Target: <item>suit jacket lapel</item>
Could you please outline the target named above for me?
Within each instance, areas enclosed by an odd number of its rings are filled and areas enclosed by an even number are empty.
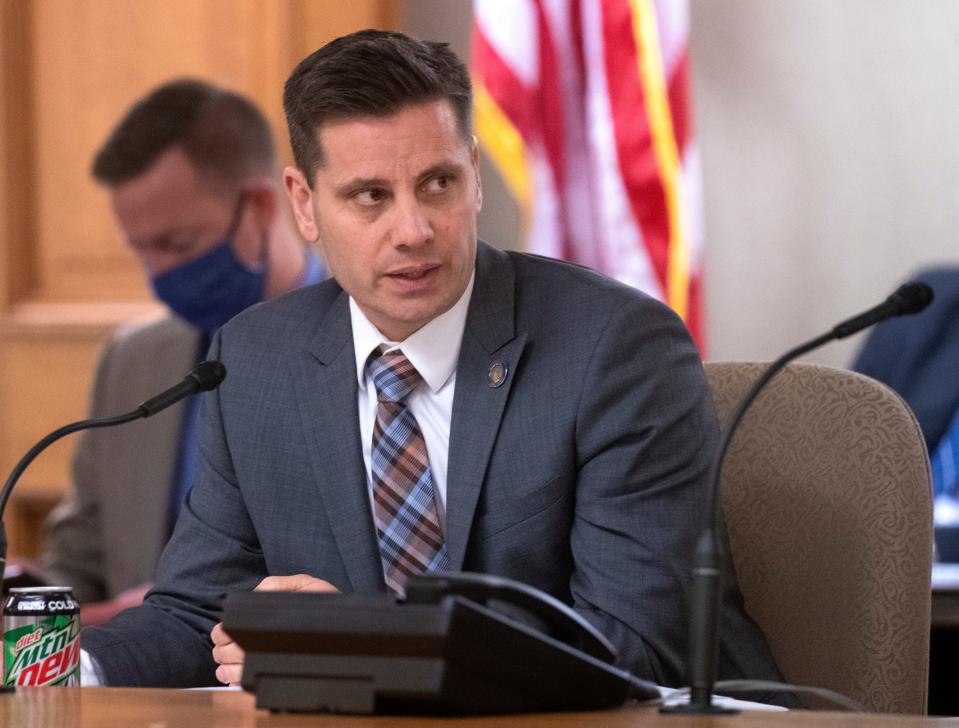
[[[447,542],[452,571],[461,570],[475,509],[504,410],[526,341],[526,332],[515,332],[515,278],[511,262],[506,254],[480,242],[478,250],[476,276],[458,363],[450,436],[447,482]],[[505,367],[505,378],[495,387],[498,370],[492,368],[498,364]]]
[[[320,492],[339,551],[354,590],[367,592],[384,590],[382,571],[366,486],[366,475],[359,440],[356,373],[347,293],[342,292],[319,325],[316,333],[299,359],[298,401],[310,457]]]

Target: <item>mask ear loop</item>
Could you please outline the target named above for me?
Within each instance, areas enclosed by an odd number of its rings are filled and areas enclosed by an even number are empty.
[[[234,238],[238,230],[242,217],[247,197],[247,191],[241,191],[234,209],[229,226],[223,238]]]
[[[242,220],[242,215],[245,210],[248,197],[248,191],[242,190],[237,201],[227,233],[224,237],[229,239],[235,247],[236,235]],[[269,266],[269,248],[268,244],[269,234],[267,233],[261,237],[258,268],[263,271],[264,276],[268,276]],[[236,256],[235,249],[234,256]]]

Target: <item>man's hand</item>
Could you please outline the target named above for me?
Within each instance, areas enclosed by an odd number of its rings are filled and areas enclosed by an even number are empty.
[[[211,631],[211,637],[213,644],[213,658],[219,665],[216,672],[216,677],[221,682],[232,686],[240,684],[245,653],[223,629],[222,623],[217,623]],[[334,592],[339,591],[326,581],[304,574],[287,576],[270,576],[260,582],[254,591],[323,592]]]

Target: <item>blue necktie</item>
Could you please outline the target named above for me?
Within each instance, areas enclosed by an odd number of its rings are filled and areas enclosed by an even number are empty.
[[[931,458],[931,465],[934,495],[938,496],[943,494],[956,497],[959,486],[959,411],[957,411],[952,420],[950,425]]]

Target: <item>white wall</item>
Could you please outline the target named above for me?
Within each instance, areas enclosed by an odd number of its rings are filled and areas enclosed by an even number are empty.
[[[917,265],[959,259],[959,2],[951,0],[699,0],[693,3],[691,42],[698,136],[702,146],[706,188],[707,294],[711,359],[769,358],[883,298]],[[847,363],[859,341],[836,343],[809,358],[831,364]]]
[[[702,151],[705,176],[706,272],[709,359],[769,359],[884,298],[915,267],[932,262],[959,261],[959,11],[959,0],[693,0],[691,44],[696,131]],[[466,58],[469,26],[469,0],[409,0],[405,27],[420,36],[449,40]],[[486,203],[479,231],[501,245],[515,244],[517,214],[492,170],[484,169]],[[848,363],[859,338],[810,354],[811,360],[838,365]]]

